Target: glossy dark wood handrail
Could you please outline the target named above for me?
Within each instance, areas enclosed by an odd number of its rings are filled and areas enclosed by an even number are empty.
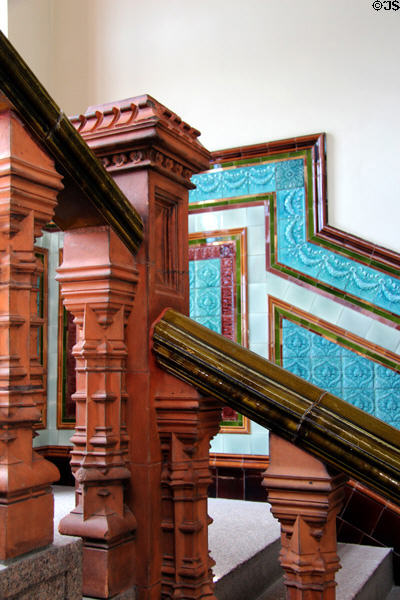
[[[73,126],[5,36],[0,31],[0,89],[15,108],[18,115],[41,144],[73,179],[78,186],[86,195],[104,221],[110,225],[130,250],[136,253],[143,238],[143,224],[140,216]]]
[[[170,309],[163,313],[154,326],[152,335],[154,352],[158,363],[170,373],[193,385],[204,394],[214,397],[280,436],[292,442],[336,469],[345,473],[400,505],[400,432],[394,428],[325,391],[311,384],[175,311]]]

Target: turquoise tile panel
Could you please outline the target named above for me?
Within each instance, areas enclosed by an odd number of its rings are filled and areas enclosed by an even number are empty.
[[[219,259],[207,259],[203,260],[189,261],[190,293],[190,316],[204,325],[208,326],[215,331],[221,333],[221,267]]]
[[[195,280],[195,261],[189,261],[189,284],[191,292],[194,288]]]
[[[231,198],[266,193],[275,190],[276,186],[275,177],[275,162],[263,165],[254,165],[229,169],[218,169],[201,174],[192,176],[192,183],[196,184],[196,189],[189,192],[189,203],[226,198]],[[286,175],[286,181],[290,179],[289,175]]]
[[[198,323],[218,333],[221,333],[221,317],[219,316],[215,317],[211,316],[204,317],[198,316],[195,319]]]
[[[260,194],[268,192],[275,191],[276,187],[275,176],[275,163],[255,166],[248,168],[248,193],[251,195],[256,194]]]
[[[194,294],[193,313],[192,318],[203,317],[207,317],[211,316],[220,318],[221,314],[221,293],[220,288],[207,288],[203,289],[197,289]]]
[[[356,406],[396,427],[400,428],[400,373],[363,356],[352,350],[325,338],[299,324],[283,318],[281,335],[282,345],[282,364],[284,368]]]
[[[343,387],[348,388],[356,388],[371,392],[374,390],[374,365],[372,361],[364,357],[358,355],[353,352],[343,349]]]
[[[400,310],[400,281],[399,281],[380,272],[378,279],[379,282],[377,294],[374,300],[375,304],[387,310],[396,314],[399,314]]]
[[[311,334],[311,356],[317,358],[319,357],[336,358],[341,356],[341,348],[335,343],[321,336]]]
[[[249,185],[248,168],[238,168],[229,170],[223,172],[223,196],[227,198],[232,197],[249,196]]]
[[[189,202],[236,197],[276,191],[276,211],[277,259],[279,263],[334,288],[400,316],[400,280],[322,247],[309,242],[306,237],[306,219],[304,169],[304,160],[300,158],[226,169],[220,168],[203,174],[195,175],[192,180],[198,188],[189,192]]]
[[[400,391],[400,374],[390,369],[388,369],[381,365],[377,364],[376,363],[374,371],[375,381],[375,386],[377,389],[390,390],[396,390]]]
[[[396,388],[397,389],[378,389],[376,396],[376,416],[379,418],[400,429],[400,389]]]
[[[223,198],[223,180],[224,174],[222,170],[217,170],[214,172],[209,172],[202,174],[193,176],[192,181],[196,186],[196,190],[191,190],[189,194],[189,203],[215,199],[219,199]]]
[[[348,402],[360,409],[363,410],[372,415],[377,416],[375,406],[375,395],[365,391],[358,388],[344,388],[343,393],[343,399]]]
[[[308,357],[310,356],[311,342],[311,337],[308,331],[299,327],[292,323],[291,322],[291,327],[284,327],[285,334],[284,338],[285,342],[282,348],[282,354],[284,358],[297,358]]]
[[[374,273],[366,269],[361,265],[355,265],[350,271],[350,276],[346,288],[346,293],[359,297],[361,297],[366,301],[373,303],[379,290],[380,282],[379,284],[380,276],[376,273]]]
[[[301,358],[301,360],[290,358],[283,358],[283,364],[284,368],[288,370],[294,374],[306,380],[311,381],[312,377],[311,364],[311,360],[308,358]]]
[[[195,277],[191,285],[194,289],[215,288],[219,288],[221,283],[221,278],[220,259],[216,258],[214,259],[191,261],[189,262],[194,264],[194,273]]]
[[[340,356],[332,357],[324,357],[314,356],[311,362],[312,363],[311,374],[311,382],[321,388],[334,394],[341,394],[342,386],[342,379],[341,358]]]
[[[304,186],[304,163],[303,159],[297,159],[293,160],[287,160],[276,163],[276,189],[279,190],[305,187]]]

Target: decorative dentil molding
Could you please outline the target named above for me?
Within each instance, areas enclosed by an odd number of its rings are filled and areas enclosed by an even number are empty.
[[[126,100],[89,108],[85,114],[70,118],[73,125],[101,159],[106,169],[111,172],[132,169],[151,168],[166,174],[191,189],[190,176],[208,166],[210,155],[197,139],[201,133],[187,124],[178,116],[149,95],[144,95]],[[120,144],[124,141],[122,151]]]

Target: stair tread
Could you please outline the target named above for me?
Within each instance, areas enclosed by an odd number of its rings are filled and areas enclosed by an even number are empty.
[[[342,567],[338,572],[336,576],[337,586],[337,600],[352,600],[362,589],[366,583],[391,552],[390,548],[352,544],[338,544],[338,552],[341,561]]]
[[[261,502],[252,502],[237,500],[214,499],[210,498],[208,502],[208,511],[214,522],[209,528],[209,546],[211,555],[216,562],[214,569],[214,581],[218,581],[228,573],[280,538],[280,529],[279,522],[271,515],[269,503]]]

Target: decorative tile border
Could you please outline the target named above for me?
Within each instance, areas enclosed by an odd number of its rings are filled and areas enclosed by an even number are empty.
[[[191,318],[234,341],[246,346],[248,341],[247,308],[247,275],[246,228],[238,229],[204,232],[189,235],[189,271],[190,293],[190,314]],[[223,410],[223,417],[220,433],[249,433],[250,429],[249,419],[226,406]]]
[[[269,302],[270,336],[270,359],[286,369],[383,420],[395,427],[400,428],[400,363],[397,355],[364,340],[346,331],[319,319],[280,300],[270,297]]]
[[[58,347],[58,372],[57,395],[57,429],[75,429],[75,416],[76,406],[72,396],[76,389],[75,370],[75,360],[72,355],[72,348],[76,341],[76,327],[73,321],[73,317],[71,313],[67,312],[63,305],[61,295],[59,301]],[[59,266],[62,262],[62,248],[59,252]]]
[[[37,301],[36,305],[38,322],[37,329],[37,360],[43,368],[43,388],[47,391],[47,342],[48,320],[48,253],[47,249],[39,247],[35,247],[35,255],[42,265],[42,269],[37,279],[36,287]],[[43,405],[41,419],[39,423],[35,424],[35,429],[45,429],[47,425],[47,398]]]
[[[399,277],[400,255],[330,227],[327,222],[325,143],[323,133],[270,143],[231,149],[213,153],[214,169],[192,177],[197,189],[189,193],[189,209],[198,212],[248,205],[252,202],[269,202],[270,214],[270,255],[267,260],[267,268],[274,272],[294,278],[296,282],[312,286],[322,293],[333,295],[340,302],[360,307],[379,318],[400,324],[400,284]]]

